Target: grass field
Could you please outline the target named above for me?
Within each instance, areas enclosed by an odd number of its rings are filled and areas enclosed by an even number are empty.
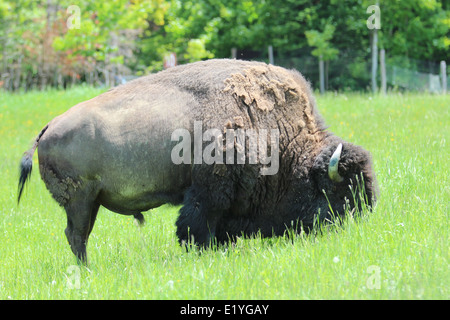
[[[17,203],[18,166],[22,153],[29,148],[32,140],[49,120],[77,103],[99,94],[101,90],[81,87],[65,91],[34,92],[23,94],[0,94],[0,299],[449,299],[449,222],[450,96],[418,94],[393,94],[386,97],[364,94],[328,95],[318,98],[318,105],[331,131],[349,141],[363,146],[372,152],[380,190],[380,198],[375,211],[358,223],[349,219],[341,229],[331,229],[317,237],[297,236],[293,241],[283,238],[262,239],[258,238],[239,240],[233,248],[187,253],[177,243],[174,226],[178,208],[166,206],[145,213],[146,224],[138,229],[131,217],[122,216],[101,208],[88,247],[89,267],[78,267],[64,235],[66,224],[65,212],[53,200],[39,177],[36,153],[34,159],[34,170],[19,207]]]

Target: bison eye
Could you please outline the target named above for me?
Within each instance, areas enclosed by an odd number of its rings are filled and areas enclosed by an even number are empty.
[[[328,174],[330,179],[334,182],[342,182],[343,180],[342,176],[338,173],[338,167],[341,154],[342,150],[342,143],[340,143],[333,154],[330,160],[328,168]]]

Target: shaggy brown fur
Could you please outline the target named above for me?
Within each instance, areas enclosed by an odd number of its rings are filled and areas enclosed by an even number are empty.
[[[372,205],[375,184],[369,154],[361,148],[345,142],[328,132],[318,112],[309,84],[298,72],[262,63],[226,59],[205,61],[180,66],[136,80],[115,88],[95,98],[77,105],[51,121],[22,160],[21,190],[31,170],[31,157],[38,144],[41,177],[57,202],[65,208],[68,219],[66,234],[73,252],[82,260],[86,260],[86,244],[100,205],[122,214],[132,214],[142,223],[142,212],[166,203],[183,204],[176,225],[180,242],[188,241],[193,237],[198,244],[207,245],[212,240],[225,241],[234,236],[259,232],[265,236],[282,233],[293,224],[309,227],[317,220],[331,219],[331,212],[342,214],[344,205],[361,206],[359,202],[353,203],[349,185],[356,183],[356,176],[363,176],[368,205]],[[185,128],[193,135],[194,121],[202,121],[204,130],[215,128],[222,130],[222,142],[226,143],[227,129],[279,129],[279,169],[276,175],[261,175],[262,164],[249,164],[248,141],[236,141],[234,149],[246,147],[246,164],[172,164],[171,151],[176,142],[170,140],[174,129]],[[331,155],[339,143],[344,143],[338,170],[344,181],[337,183],[330,180],[327,170]]]

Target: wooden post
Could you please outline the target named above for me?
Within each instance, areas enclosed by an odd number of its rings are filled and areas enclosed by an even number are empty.
[[[392,84],[396,85],[396,68],[397,67],[393,66],[392,79]]]
[[[269,63],[273,65],[274,64],[273,49],[272,45],[269,45],[268,48]]]
[[[324,62],[322,56],[320,56],[319,59],[319,69],[320,87],[320,93],[323,94],[325,93],[324,82]]]
[[[18,61],[16,65],[15,72],[11,73],[13,74],[13,90],[16,91],[18,90],[21,84],[22,66],[22,55],[20,55],[18,59]]]
[[[236,59],[237,55],[237,48],[233,47],[231,50],[231,57],[232,59]]]
[[[441,80],[442,90],[442,94],[446,94],[447,84],[446,64],[446,62],[445,61],[441,61],[440,64],[440,70]]]
[[[375,93],[377,92],[377,85],[376,81],[377,69],[377,65],[378,61],[377,57],[378,53],[377,44],[378,40],[377,29],[373,29],[372,32],[372,66],[371,70],[372,70],[371,78],[371,82],[372,92]]]
[[[106,88],[110,88],[110,83],[109,79],[110,81],[109,71],[107,65],[104,66],[104,70],[103,72],[105,80],[105,84]]]
[[[386,50],[382,49],[380,51],[380,64],[381,82],[381,93],[384,95],[386,95],[387,87],[386,70],[385,59],[385,51]]]

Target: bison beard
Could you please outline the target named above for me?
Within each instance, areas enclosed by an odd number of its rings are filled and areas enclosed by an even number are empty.
[[[143,223],[143,212],[166,203],[183,204],[175,226],[180,243],[192,241],[206,247],[216,238],[220,243],[237,236],[259,233],[263,236],[281,235],[292,226],[302,226],[308,230],[317,222],[330,221],[345,214],[345,209],[354,210],[372,206],[375,200],[376,182],[373,174],[370,154],[360,147],[344,141],[328,131],[318,111],[308,83],[299,72],[263,63],[224,59],[204,61],[171,68],[156,74],[137,79],[75,106],[49,122],[22,159],[18,198],[31,172],[33,152],[38,148],[41,177],[54,198],[65,209],[67,216],[66,236],[73,252],[81,261],[87,261],[86,246],[100,205],[120,214],[133,215]],[[171,152],[175,144],[171,139],[173,132],[180,128],[186,129],[186,134],[193,136],[195,122],[203,122],[203,130],[216,129],[222,131],[222,146],[226,146],[227,132],[242,130],[253,132],[261,129],[278,131],[278,172],[272,175],[260,174],[268,167],[264,162],[252,163],[247,140],[234,144],[245,147],[245,160],[211,164],[190,162],[175,164],[171,159]],[[363,197],[354,196],[358,192],[362,193]]]

